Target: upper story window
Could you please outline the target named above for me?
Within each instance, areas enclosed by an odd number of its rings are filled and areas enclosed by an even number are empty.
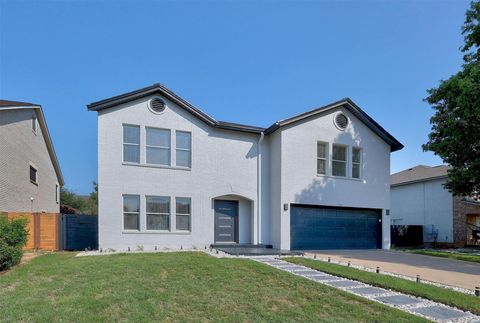
[[[34,166],[30,165],[29,171],[29,175],[31,183],[35,184],[39,184],[38,183],[37,169]]]
[[[123,195],[123,210],[124,230],[139,230],[140,206],[140,195]]]
[[[335,176],[346,177],[347,175],[347,147],[345,146],[333,144],[332,149],[332,175]]]
[[[37,121],[36,112],[33,112],[32,117],[32,131],[35,133],[37,133]]]
[[[317,174],[324,175],[326,175],[327,169],[327,160],[328,144],[323,142],[317,142]]]
[[[60,202],[60,192],[59,185],[57,184],[55,184],[55,200],[57,204]]]
[[[170,145],[171,139],[170,130],[160,129],[156,128],[152,128],[146,127],[146,160],[147,164],[156,164],[161,165],[170,166]]]
[[[352,147],[352,178],[355,178],[360,179],[361,173],[360,175],[361,169],[361,149],[357,147]]]
[[[123,125],[123,161],[125,162],[140,163],[140,127],[132,125]]]
[[[176,166],[186,167],[191,168],[191,133],[182,131],[176,131]]]

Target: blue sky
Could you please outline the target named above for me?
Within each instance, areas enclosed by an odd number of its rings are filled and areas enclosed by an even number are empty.
[[[291,1],[287,2],[271,1],[192,1],[0,1],[0,98],[34,102],[43,105],[67,187],[79,193],[91,192],[91,181],[97,178],[97,146],[96,113],[86,111],[86,104],[158,82],[162,83],[218,120],[265,126],[282,119],[345,97],[350,97],[386,129],[406,146],[403,150],[392,154],[391,171],[395,172],[417,164],[437,165],[441,159],[422,151],[421,146],[427,139],[432,111],[422,100],[426,95],[426,90],[457,71],[462,64],[462,56],[458,49],[462,44],[460,29],[469,3],[465,1]]]

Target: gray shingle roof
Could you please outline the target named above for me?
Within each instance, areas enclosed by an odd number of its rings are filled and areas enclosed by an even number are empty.
[[[403,185],[406,184],[416,182],[426,181],[434,179],[443,178],[447,178],[447,172],[450,167],[446,165],[433,166],[419,165],[396,173],[391,175],[391,186]]]

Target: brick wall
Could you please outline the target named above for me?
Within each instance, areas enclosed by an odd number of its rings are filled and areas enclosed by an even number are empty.
[[[466,223],[468,214],[480,214],[480,205],[470,204],[462,200],[462,197],[454,196],[453,199],[453,223],[454,245],[457,246],[464,246],[467,241],[467,227]]]
[[[4,212],[9,218],[26,217],[29,221],[27,226],[28,232],[28,240],[24,249],[29,250],[33,249],[46,250],[59,250],[59,218],[60,214],[56,213],[37,213],[15,212]]]

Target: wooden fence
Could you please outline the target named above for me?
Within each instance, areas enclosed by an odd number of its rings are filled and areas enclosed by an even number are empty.
[[[56,213],[37,213],[15,212],[5,212],[8,218],[26,217],[29,221],[27,227],[29,234],[27,243],[24,249],[53,250],[58,250],[62,249],[61,242],[61,227],[59,224],[59,220],[60,214]]]

